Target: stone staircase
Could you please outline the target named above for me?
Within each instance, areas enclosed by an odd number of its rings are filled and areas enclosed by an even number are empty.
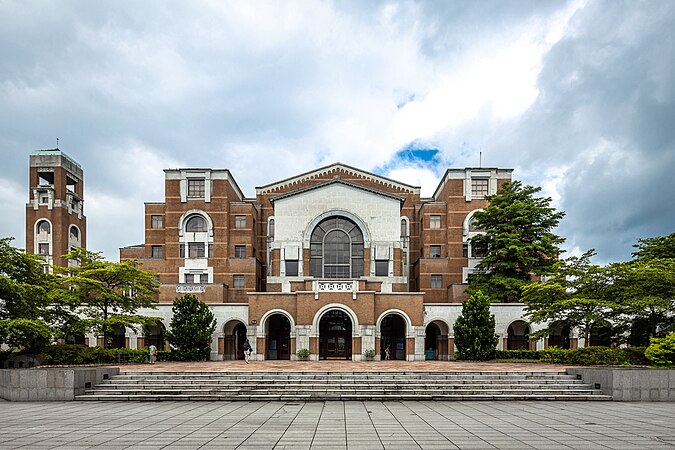
[[[146,372],[122,373],[76,397],[76,400],[103,401],[294,401],[358,400],[601,400],[612,399],[565,372],[529,372],[525,371],[493,372],[402,372]]]

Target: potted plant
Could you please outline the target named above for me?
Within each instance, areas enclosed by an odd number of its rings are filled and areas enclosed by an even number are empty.
[[[376,351],[373,349],[369,349],[364,352],[364,356],[367,361],[373,361],[376,355]]]
[[[297,356],[299,360],[308,360],[308,359],[310,355],[310,350],[306,348],[303,348],[296,351],[296,356]]]

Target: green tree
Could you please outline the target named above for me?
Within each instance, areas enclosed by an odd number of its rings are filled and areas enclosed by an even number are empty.
[[[86,327],[103,336],[105,345],[109,346],[111,333],[114,327],[121,326],[134,328],[144,325],[153,325],[160,319],[136,314],[139,308],[155,308],[153,295],[157,292],[156,275],[152,272],[141,270],[138,262],[133,260],[116,263],[106,261],[99,252],[93,252],[77,247],[63,257],[77,262],[70,267],[63,268],[57,267],[53,268],[68,277],[62,277],[62,284],[66,289],[62,290],[58,303],[69,305],[82,318],[82,322]]]
[[[534,197],[542,188],[530,186],[523,186],[518,180],[503,185],[495,195],[485,196],[490,203],[484,210],[476,212],[473,217],[477,228],[485,231],[471,239],[471,246],[485,249],[485,256],[477,266],[478,272],[469,276],[469,293],[480,291],[487,293],[492,301],[511,302],[520,300],[522,287],[530,282],[532,277],[550,274],[561,251],[558,246],[565,240],[552,232],[564,215],[550,206],[551,198]]]
[[[488,296],[479,291],[471,295],[468,300],[464,301],[462,307],[462,313],[455,322],[454,327],[455,344],[458,348],[457,357],[459,359],[484,361],[494,359],[498,338],[495,333],[495,320],[494,315],[490,314],[490,301]]]
[[[650,238],[638,239],[638,243],[632,246],[639,249],[631,255],[636,259],[641,260],[646,260],[658,258],[663,259],[667,258],[671,259],[675,258],[675,233],[669,234],[671,235]]]
[[[663,338],[652,338],[651,343],[645,352],[645,356],[652,362],[652,364],[658,367],[675,367],[675,333],[671,333]]]
[[[609,298],[608,291],[612,281],[607,269],[590,263],[590,258],[595,254],[592,249],[578,257],[572,257],[556,262],[553,269],[553,274],[543,282],[529,283],[523,287],[522,301],[526,306],[526,316],[534,323],[546,323],[550,326],[531,334],[532,339],[547,336],[551,331],[549,327],[555,322],[564,321],[571,326],[582,330],[585,340],[585,345],[588,346],[593,325],[612,321],[619,307],[616,303]]]
[[[168,336],[169,342],[186,355],[193,354],[196,359],[208,359],[210,351],[211,338],[216,326],[216,321],[209,307],[193,295],[189,294],[175,300],[172,307],[173,315]]]
[[[27,254],[11,245],[12,238],[1,238],[0,243],[0,342],[13,347],[23,347],[30,352],[37,351],[51,343],[55,334],[53,324],[58,318],[57,310],[49,308],[50,300],[49,294],[55,288],[54,277],[44,272],[45,265],[42,258],[31,254]]]

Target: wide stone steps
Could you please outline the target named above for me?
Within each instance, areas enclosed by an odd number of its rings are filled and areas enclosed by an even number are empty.
[[[336,400],[612,400],[603,394],[564,372],[453,372],[449,373],[427,372],[246,372],[220,373],[194,372],[173,372],[151,373],[122,373],[77,397],[76,400],[141,401],[174,401],[178,400],[197,401],[313,401]]]

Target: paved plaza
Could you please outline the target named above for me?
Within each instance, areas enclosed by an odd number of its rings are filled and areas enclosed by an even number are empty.
[[[191,449],[195,448],[242,449],[452,449],[456,448],[477,449],[558,449],[573,448],[650,449],[675,447],[675,403],[556,402],[233,402],[202,402],[114,403],[84,402],[21,403],[0,401],[0,448],[125,449]]]

